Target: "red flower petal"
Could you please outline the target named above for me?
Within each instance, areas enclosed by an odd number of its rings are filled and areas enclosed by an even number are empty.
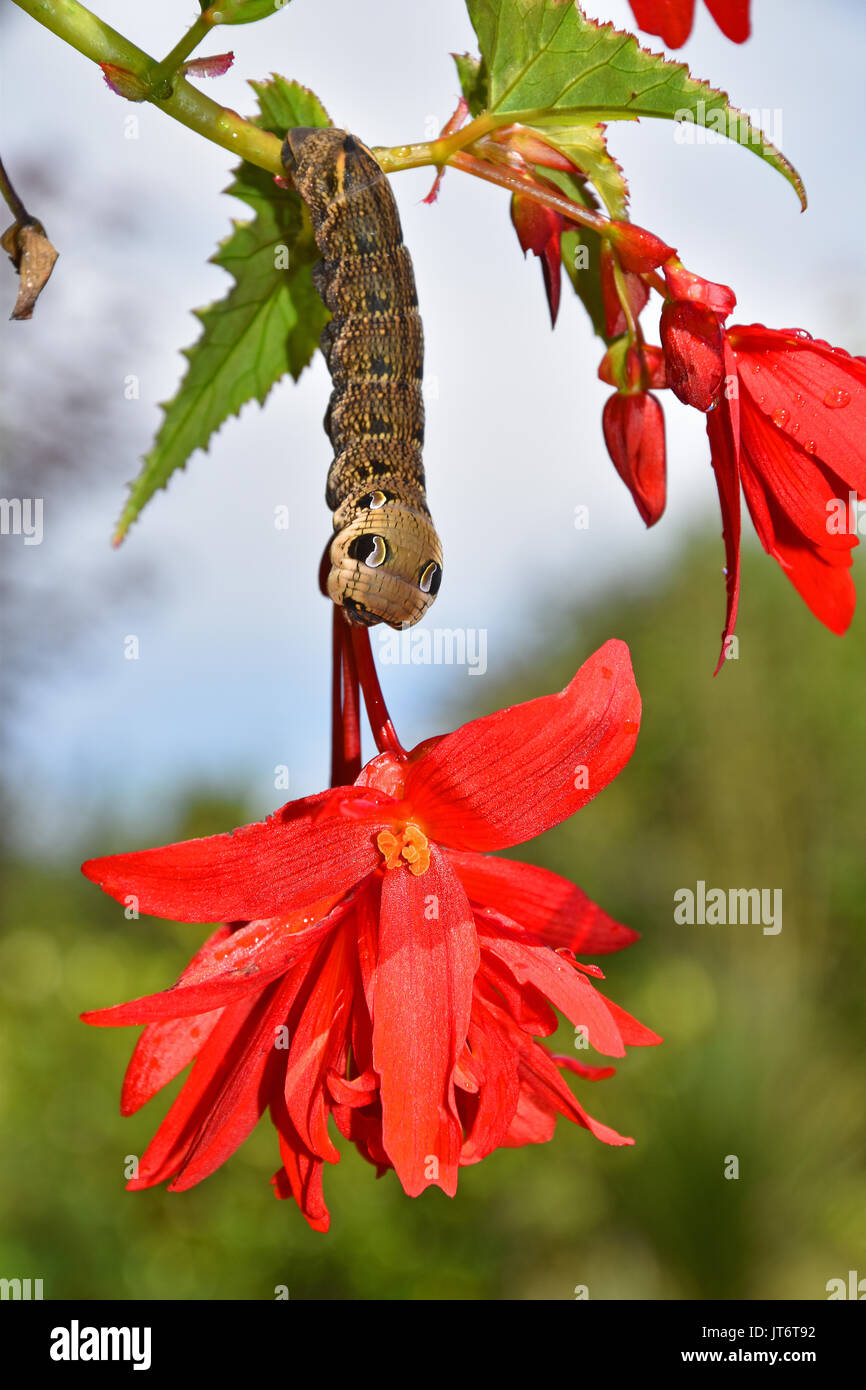
[[[509,1016],[522,1031],[533,1036],[546,1037],[555,1033],[561,1021],[544,994],[533,985],[518,982],[504,961],[486,948],[487,940],[481,936],[482,952],[482,964],[475,984],[480,990],[482,981],[491,987],[504,1005]],[[483,929],[485,916],[476,914],[476,926]]]
[[[309,1155],[301,1148],[293,1149],[282,1135],[278,1134],[279,1148],[283,1166],[272,1178],[276,1196],[281,1199],[294,1198],[312,1230],[325,1234],[330,1228],[330,1216],[323,1194],[323,1162]]]
[[[775,429],[831,468],[849,487],[866,495],[866,460],[863,443],[866,432],[866,361],[793,330],[770,330],[761,325],[736,326],[728,330],[735,353],[743,394],[749,396],[749,407],[767,417]]]
[[[553,1136],[559,1112],[546,1102],[538,1088],[532,1084],[521,1073],[521,1087],[517,1110],[502,1143],[502,1147],[522,1147],[527,1144],[550,1142]]]
[[[130,1059],[124,1079],[121,1098],[121,1115],[128,1116],[134,1114],[161,1089],[176,1077],[198,1054],[221,1015],[221,1010],[216,1010],[179,1019],[168,1019],[149,1024],[142,1033]]]
[[[449,857],[470,899],[478,904],[491,907],[518,923],[550,946],[567,948],[581,955],[599,955],[618,951],[640,938],[638,933],[616,922],[572,883],[549,870],[517,861],[481,856],[471,852],[449,851]]]
[[[707,6],[716,23],[726,37],[737,43],[743,43],[749,38],[751,33],[749,11],[750,0],[706,0]]]
[[[383,882],[373,1029],[373,1063],[381,1079],[382,1143],[407,1194],[414,1197],[433,1182],[450,1195],[455,1194],[462,1137],[454,1096],[453,1072],[469,1026],[473,979],[478,967],[479,954],[474,921],[466,896],[444,853],[433,844],[429,869],[416,877],[403,868],[387,871]]]
[[[248,994],[258,995],[264,986],[285,972],[294,961],[314,946],[335,927],[351,906],[343,899],[328,898],[301,911],[262,921],[250,922],[223,940],[197,968],[193,983],[187,985],[185,976],[172,988],[132,1001],[81,1015],[83,1021],[96,1026],[128,1026],[169,1018],[181,1018],[223,1007]]]
[[[667,47],[674,48],[682,46],[690,35],[693,21],[694,0],[629,0],[639,27],[649,33],[659,35]],[[746,41],[750,37],[749,0],[707,0],[708,10],[725,36],[737,44]]]
[[[234,1057],[232,1065],[222,1072],[219,1091],[201,1127],[185,1155],[178,1173],[169,1187],[169,1191],[184,1191],[206,1178],[225,1162],[244,1141],[258,1122],[267,1105],[269,1088],[267,1075],[284,1066],[285,1053],[279,1053],[275,1047],[277,1031],[285,1021],[304,967],[265,992],[255,1012],[255,1024],[250,1030],[244,1046]]]
[[[90,860],[82,866],[82,872],[118,901],[134,894],[141,912],[187,922],[260,919],[274,916],[352,887],[381,861],[374,836],[388,821],[374,804],[368,807],[362,820],[341,814],[340,803],[369,797],[368,789],[351,787],[320,794],[287,804],[264,822],[249,825],[229,833],[131,853]]]
[[[535,1093],[538,1100],[545,1102],[573,1121],[585,1127],[600,1141],[614,1146],[633,1145],[634,1139],[622,1136],[618,1132],[591,1117],[578,1102],[560,1074],[554,1061],[540,1044],[530,1044],[521,1061],[521,1076]]]
[[[552,1058],[558,1067],[570,1071],[582,1078],[593,1082],[607,1079],[616,1074],[616,1068],[611,1066],[600,1067],[583,1064],[568,1056],[557,1054],[552,1054]]]
[[[515,706],[471,722],[444,737],[410,766],[405,791],[430,838],[455,848],[481,850],[501,849],[531,839],[567,818],[601,791],[628,761],[636,741],[640,717],[640,701],[626,644],[610,640],[587,660],[564,691]]]
[[[604,999],[579,971],[548,947],[539,947],[514,941],[483,930],[480,919],[478,925],[483,948],[503,960],[519,983],[529,983],[537,989],[576,1026],[584,1028],[591,1046],[605,1055],[620,1057],[626,1055],[623,1040]]]
[[[629,0],[638,26],[646,32],[659,36],[667,47],[675,48],[683,45],[690,35],[693,22],[694,0]]]
[[[833,532],[828,529],[832,503],[837,499],[840,485],[830,481],[823,466],[794,440],[771,423],[762,412],[756,411],[750,397],[744,395],[741,404],[741,476],[750,510],[764,548],[773,553],[773,527],[770,519],[768,499],[784,513],[795,530],[818,547],[845,551],[857,544],[857,538],[849,531]],[[846,509],[849,501],[846,496],[843,500]]]
[[[511,1041],[511,1030],[507,1027],[501,1010],[483,1002],[479,992],[474,1000],[469,1035],[473,1066],[479,1077],[478,1097],[466,1106],[471,1119],[467,1125],[460,1161],[463,1166],[479,1162],[503,1143],[516,1112],[520,1093],[520,1080],[518,1070],[518,1055]]]
[[[324,1200],[322,1184],[323,1162],[309,1154],[296,1133],[286,1112],[283,1098],[281,1094],[273,1096],[271,1104],[271,1118],[277,1130],[280,1154],[283,1166],[271,1179],[278,1199],[294,1198],[311,1228],[318,1232],[327,1232],[330,1225],[330,1215]]]
[[[325,1091],[327,1074],[345,1050],[354,981],[347,959],[348,945],[346,929],[335,933],[332,940],[323,947],[311,969],[311,987],[292,1031],[285,1076],[285,1097],[287,1111],[302,1142],[312,1154],[330,1162],[338,1162],[339,1155],[328,1134],[329,1103]]]
[[[783,514],[774,509],[774,536],[771,554],[780,564],[785,574],[816,617],[838,636],[844,634],[852,620],[856,602],[856,592],[850,570],[852,559],[850,550],[842,551],[818,547],[806,543]]]
[[[127,1190],[138,1190],[155,1185],[176,1173],[182,1160],[218,1096],[225,1071],[242,1052],[256,1021],[254,998],[248,998],[225,1009],[200,1052],[187,1079],[140,1161],[138,1175],[127,1183]]]
[[[219,1010],[178,1019],[174,1018],[152,1023],[145,1027],[135,1047],[124,1078],[121,1100],[121,1115],[132,1115],[185,1068],[199,1052],[220,1016]],[[178,985],[193,979],[203,960],[209,959],[215,947],[231,936],[231,927],[223,925],[219,928],[194,956],[179,978]]]

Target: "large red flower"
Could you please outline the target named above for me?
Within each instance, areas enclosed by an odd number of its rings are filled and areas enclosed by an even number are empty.
[[[660,36],[666,46],[673,48],[679,47],[685,43],[691,33],[694,15],[695,0],[630,0],[631,7],[639,27],[646,32]],[[741,43],[748,39],[750,33],[749,0],[706,0],[708,10],[723,33],[734,42]]]
[[[322,1164],[339,1160],[328,1119],[382,1172],[392,1167],[411,1196],[433,1183],[453,1195],[460,1166],[480,1161],[495,1148],[549,1140],[560,1113],[611,1145],[633,1142],[587,1115],[562,1076],[564,1070],[594,1081],[613,1071],[551,1054],[538,1040],[554,1032],[559,1008],[598,1052],[613,1057],[660,1039],[600,994],[588,977],[602,977],[597,967],[576,964],[574,953],[596,955],[618,950],[634,939],[571,884],[550,872],[485,853],[524,842],[566,818],[597,794],[629,759],[639,727],[640,703],[626,646],[610,641],[588,660],[565,690],[469,723],[402,756],[383,752],[365,767],[354,784],[288,804],[265,822],[211,838],[90,861],[83,872],[119,900],[135,896],[141,911],[185,921],[225,920],[170,990],[83,1016],[102,1026],[145,1024],[124,1081],[122,1112],[131,1114],[193,1061],[189,1075],[128,1186],[134,1190],[172,1179],[171,1190],[184,1190],[211,1174],[241,1144],[267,1108],[277,1130],[282,1164],[274,1179],[278,1197],[294,1196],[313,1228],[326,1230],[329,1219],[322,1192]]]
[[[720,665],[736,621],[740,579],[740,486],[762,546],[778,563],[813,613],[834,633],[843,634],[852,619],[856,594],[850,570],[858,523],[850,521],[850,504],[866,494],[866,362],[798,330],[772,330],[761,325],[724,327],[735,302],[733,292],[672,268],[666,277],[675,297],[664,306],[661,325],[668,384],[682,401],[704,411],[721,506],[726,553],[727,608]]]

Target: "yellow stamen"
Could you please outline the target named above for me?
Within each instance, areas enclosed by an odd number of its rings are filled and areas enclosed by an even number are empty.
[[[431,855],[429,844],[426,836],[415,824],[406,824],[398,835],[386,830],[380,832],[377,838],[378,847],[384,856],[386,869],[398,868],[404,862],[412,874],[417,876],[425,873],[429,867]]]

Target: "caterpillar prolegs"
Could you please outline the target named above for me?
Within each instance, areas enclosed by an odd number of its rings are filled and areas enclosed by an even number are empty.
[[[288,131],[281,156],[292,183],[309,208],[316,242],[323,257],[313,269],[314,284],[332,315],[319,340],[334,384],[324,423],[334,451],[325,494],[334,522],[327,591],[351,621],[369,626],[383,621],[395,628],[416,623],[431,605],[442,579],[442,550],[427,506],[422,455],[424,413],[422,393],[423,337],[411,260],[403,241],[398,210],[386,176],[367,147],[350,133],[332,128],[301,128]]]

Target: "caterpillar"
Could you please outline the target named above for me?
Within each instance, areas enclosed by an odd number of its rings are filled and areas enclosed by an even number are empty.
[[[323,424],[335,452],[327,479],[326,500],[333,513],[334,534],[329,549],[328,594],[352,622],[371,626],[382,621],[395,628],[416,623],[430,607],[442,581],[442,549],[427,506],[422,455],[424,412],[422,392],[423,336],[411,259],[403,241],[399,214],[388,180],[369,149],[352,134],[333,128],[298,128],[287,131],[281,158],[292,183],[309,209],[316,243],[323,258],[313,267],[313,283],[332,315],[319,340],[334,385]]]

